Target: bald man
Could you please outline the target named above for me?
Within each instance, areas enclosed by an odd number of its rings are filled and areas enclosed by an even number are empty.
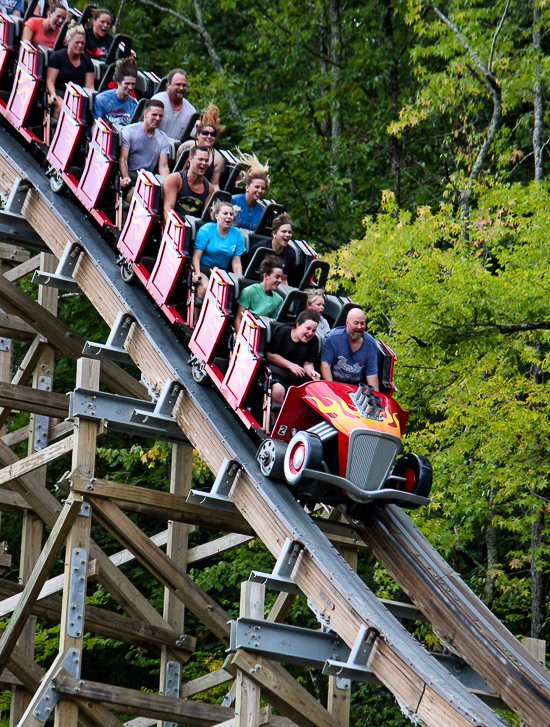
[[[379,387],[378,372],[378,357],[376,340],[365,331],[366,324],[364,312],[358,308],[353,308],[348,313],[345,326],[335,328],[324,337],[321,358],[321,375],[324,380],[352,384],[357,384],[367,382],[377,391]]]

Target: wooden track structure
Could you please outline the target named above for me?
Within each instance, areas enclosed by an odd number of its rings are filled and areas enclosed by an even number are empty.
[[[21,180],[28,185],[20,215],[40,237],[46,253],[30,259],[19,247],[1,246],[0,336],[30,343],[19,372],[8,382],[8,351],[0,351],[0,426],[14,409],[32,412],[31,425],[0,439],[0,509],[23,517],[21,585],[0,579],[1,616],[12,616],[0,640],[0,682],[12,688],[11,725],[39,727],[52,712],[56,727],[114,727],[121,724],[112,711],[137,715],[131,727],[179,723],[188,725],[337,727],[349,725],[349,692],[330,676],[328,709],[318,703],[279,663],[241,649],[230,655],[221,670],[180,685],[179,667],[192,657],[196,640],[183,632],[185,608],[191,610],[215,636],[229,643],[229,615],[185,573],[188,566],[258,536],[276,558],[289,539],[301,548],[291,577],[331,629],[351,648],[367,627],[371,643],[361,665],[392,692],[412,723],[437,727],[492,727],[508,724],[479,697],[508,707],[533,727],[550,726],[550,674],[507,632],[415,530],[406,515],[394,507],[383,508],[366,524],[308,517],[286,488],[263,479],[256,464],[253,446],[215,391],[194,384],[183,348],[148,299],[121,281],[112,252],[71,200],[52,195],[42,169],[7,131],[0,128],[0,192],[7,196]],[[170,492],[163,493],[94,478],[95,443],[102,430],[101,421],[78,415],[66,422],[67,400],[42,386],[40,376],[52,371],[54,354],[65,354],[78,361],[77,387],[99,390],[100,381],[116,394],[147,399],[147,389],[112,361],[82,358],[83,340],[56,317],[56,294],[41,286],[37,303],[14,283],[37,266],[52,271],[70,240],[83,248],[72,277],[110,327],[119,312],[130,313],[134,320],[124,347],[157,393],[168,380],[182,386],[172,413],[187,438],[215,474],[229,458],[239,465],[230,493],[235,511],[185,502],[191,483],[191,447],[174,444]],[[434,626],[440,636],[484,678],[488,688],[476,696],[419,645],[354,572],[357,550],[367,544]],[[83,634],[87,630],[158,653],[161,657],[161,686],[158,695],[80,679]],[[46,674],[33,660],[35,616],[61,623],[60,653]],[[162,617],[118,568],[135,557],[166,589]],[[73,600],[92,577],[119,603],[125,615],[107,614],[96,606],[73,610]],[[61,501],[45,488],[45,465],[72,451],[72,471],[60,484]],[[264,585],[247,581],[242,588],[241,617],[264,618]],[[188,699],[210,688],[233,681],[234,708],[207,704]],[[110,558],[90,539],[90,519],[94,518],[121,544],[121,551]],[[128,511],[146,513],[169,524],[151,540],[127,516]],[[189,525],[230,533],[203,546],[187,548]],[[33,451],[40,416],[61,421],[50,421],[48,446]],[[267,621],[283,621],[292,598],[281,593]],[[49,579],[50,569],[65,546],[65,576]],[[28,457],[19,460],[10,447],[31,437]],[[42,525],[50,530],[42,548]],[[0,555],[0,567],[9,565],[9,557]],[[260,695],[270,706],[260,707]],[[47,706],[55,694],[55,708]],[[33,375],[33,387],[24,386]]]

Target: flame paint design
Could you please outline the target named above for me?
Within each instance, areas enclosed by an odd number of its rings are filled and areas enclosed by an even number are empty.
[[[333,398],[326,396],[314,396],[310,394],[303,397],[312,407],[316,409],[342,433],[349,435],[353,429],[363,428],[380,431],[390,431],[397,436],[401,436],[400,424],[395,412],[384,411],[384,418],[380,421],[361,417],[354,406],[349,405],[345,400],[337,396]]]

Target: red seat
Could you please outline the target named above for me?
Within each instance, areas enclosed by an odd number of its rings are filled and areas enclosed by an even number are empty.
[[[216,348],[220,342],[231,313],[234,284],[226,271],[214,267],[210,277],[209,287],[202,306],[201,314],[189,343],[189,350],[196,356],[198,360],[206,363],[206,369],[215,383],[220,386],[224,377],[219,368],[213,364]]]
[[[139,261],[142,255],[158,211],[161,187],[154,174],[147,171],[141,170],[139,174],[125,225],[118,241],[117,248],[126,260],[133,263],[133,270],[143,283],[147,284],[151,273]]]
[[[27,127],[29,119],[35,100],[36,93],[41,82],[44,54],[27,41],[22,41],[13,86],[6,108],[1,110],[9,121],[24,137],[28,141],[42,141],[33,131]]]
[[[115,220],[110,219],[101,208],[101,199],[106,189],[107,182],[111,172],[117,169],[117,145],[118,138],[112,127],[102,119],[98,119],[95,124],[89,151],[80,181],[75,193],[80,202],[89,210],[100,224],[114,224]]]
[[[147,284],[147,289],[155,301],[163,310],[172,323],[176,321],[183,323],[187,322],[188,315],[183,318],[174,305],[182,301],[177,299],[179,293],[181,299],[181,288],[183,283],[184,263],[189,260],[185,253],[185,228],[184,224],[178,215],[172,210],[165,226],[156,262]]]
[[[77,145],[86,131],[89,106],[89,93],[79,86],[69,81],[67,85],[57,128],[47,155],[47,161],[57,170],[63,173],[63,179],[74,192],[78,185],[78,181],[73,175],[68,173]]]

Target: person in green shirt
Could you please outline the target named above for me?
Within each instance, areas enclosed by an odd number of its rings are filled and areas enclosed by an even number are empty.
[[[267,255],[260,265],[260,272],[263,282],[247,286],[238,300],[238,309],[235,318],[235,330],[239,331],[243,314],[246,309],[259,316],[276,317],[283,303],[283,298],[276,291],[282,281],[283,273],[283,264],[281,259],[272,255]]]

